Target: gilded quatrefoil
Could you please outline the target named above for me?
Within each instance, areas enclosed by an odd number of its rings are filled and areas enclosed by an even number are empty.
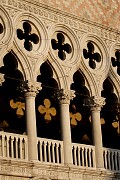
[[[44,115],[44,119],[45,119],[47,123],[51,121],[52,117],[51,119],[51,116],[55,116],[56,114],[57,113],[55,108],[54,107],[50,107],[51,105],[51,103],[49,99],[44,99],[44,105],[45,106],[41,105],[38,107],[38,111],[42,114],[46,114]]]
[[[16,114],[20,117],[24,115],[24,111],[22,110],[25,110],[25,103],[19,102],[21,101],[14,102],[13,98],[11,101],[10,99],[10,104],[11,108],[16,109],[17,109],[16,112]]]
[[[71,122],[70,123],[73,127],[77,125],[77,121],[81,121],[82,117],[82,115],[78,112],[76,112],[76,106],[74,105],[72,105],[72,108],[73,112],[70,112],[70,116]]]

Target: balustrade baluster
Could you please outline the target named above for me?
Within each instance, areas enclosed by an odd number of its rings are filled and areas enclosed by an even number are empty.
[[[47,162],[46,153],[46,146],[47,144],[44,140],[43,144],[44,154],[44,162]]]
[[[10,140],[9,138],[10,142],[11,146],[10,144],[10,150],[11,158],[15,157],[14,156],[13,147],[13,139],[10,135]]]
[[[54,164],[55,162],[55,157],[54,148],[54,144],[52,142],[52,158]]]
[[[108,150],[107,154],[108,152],[108,169],[111,170],[111,154]]]
[[[58,150],[59,145],[57,143],[55,144],[56,154],[56,163],[59,163],[59,159]]]
[[[2,156],[5,157],[5,140],[6,136],[4,135],[2,135]]]
[[[42,163],[43,159],[43,148],[41,140],[39,144],[40,156],[40,160]]]
[[[22,152],[22,138],[20,136],[20,159],[23,159]]]
[[[80,165],[80,149],[81,148],[77,147],[77,156],[78,160],[77,163],[79,167]]]
[[[115,166],[115,170],[118,170],[117,159],[117,152],[115,150],[114,155],[114,160]]]
[[[51,162],[51,158],[50,151],[50,144],[51,143],[47,142],[47,146],[48,152],[47,154],[48,160],[46,161]]]
[[[15,156],[18,160],[18,137],[16,137],[15,140]]]

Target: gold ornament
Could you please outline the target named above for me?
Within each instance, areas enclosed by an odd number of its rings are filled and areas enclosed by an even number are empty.
[[[44,99],[44,105],[45,106],[41,105],[38,107],[38,111],[42,114],[46,114],[44,115],[44,119],[45,119],[47,123],[51,121],[52,117],[51,119],[51,116],[55,116],[56,114],[57,113],[55,108],[54,107],[50,107],[51,105],[51,103],[49,99]]]

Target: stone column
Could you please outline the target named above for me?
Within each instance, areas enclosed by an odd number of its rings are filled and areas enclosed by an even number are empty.
[[[25,104],[26,108],[25,106],[26,118],[27,129],[28,141],[28,157],[29,161],[34,161],[38,160],[37,145],[37,137],[36,118],[35,103],[35,99],[36,95],[38,92],[38,90],[41,90],[41,84],[36,82],[29,81],[25,81],[23,87],[24,87],[25,97]]]
[[[86,105],[88,105],[91,109],[91,116],[92,130],[93,140],[93,144],[95,147],[96,164],[96,167],[99,168],[104,168],[103,153],[102,135],[101,129],[100,114],[101,108],[104,104],[105,106],[105,98],[101,97],[94,96],[92,97],[91,98],[87,100]]]
[[[62,89],[57,92],[57,97],[59,101],[60,106],[61,128],[62,138],[63,142],[64,158],[64,163],[67,164],[71,164],[73,163],[72,156],[72,152],[71,135],[70,118],[69,112],[69,108],[70,100],[74,98],[75,97],[74,93],[75,92],[70,90],[64,89]]]

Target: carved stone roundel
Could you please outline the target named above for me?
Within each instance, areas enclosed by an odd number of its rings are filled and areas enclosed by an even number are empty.
[[[41,21],[34,16],[30,15],[29,16],[26,14],[22,14],[24,15],[19,15],[21,16],[16,19],[16,38],[17,46],[23,51],[25,51],[25,53],[31,56],[37,55],[40,56],[41,54],[44,55],[44,53],[47,53],[48,45],[46,39],[48,39],[47,31],[46,30],[44,26]]]

